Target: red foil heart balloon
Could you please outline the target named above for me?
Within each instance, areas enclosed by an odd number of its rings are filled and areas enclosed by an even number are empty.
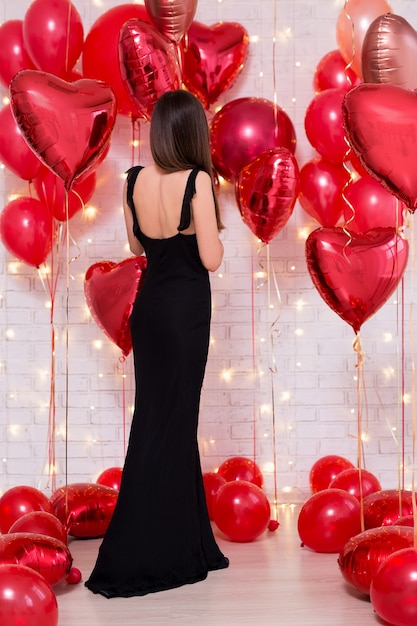
[[[366,171],[386,188],[407,205],[408,209],[413,213],[417,206],[417,93],[394,85],[362,83],[346,93],[342,105],[343,122],[348,141]]]
[[[10,93],[12,112],[24,138],[41,161],[64,181],[65,189],[69,190],[74,180],[92,170],[109,143],[117,112],[115,96],[108,85],[99,81],[84,79],[69,83],[51,74],[34,70],[22,70],[10,82]]]
[[[310,234],[306,242],[306,256],[307,266],[315,287],[328,306],[353,328],[357,334],[363,323],[381,307],[394,291],[406,268],[409,248],[408,241],[398,234],[395,228],[376,228],[363,233],[348,233],[342,228],[318,228]]]
[[[132,348],[129,320],[134,302],[144,276],[146,257],[131,257],[119,263],[108,261],[99,262],[91,266],[86,273],[84,285],[84,289],[87,303],[93,318],[106,335],[120,348],[126,357]]]
[[[248,51],[249,39],[246,29],[238,23],[228,22],[221,22],[211,26],[207,26],[194,20],[189,29],[187,35],[187,42],[184,48],[183,80],[185,85],[203,104],[207,109],[215,102],[223,92],[232,86],[244,66]]]

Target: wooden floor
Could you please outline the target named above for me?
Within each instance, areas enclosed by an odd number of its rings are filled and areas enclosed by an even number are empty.
[[[279,515],[280,526],[276,532],[267,532],[256,541],[249,543],[235,543],[222,538],[215,527],[215,533],[222,551],[230,560],[230,568],[210,573],[205,581],[175,589],[141,597],[108,599],[91,593],[83,584],[69,585],[63,582],[55,587],[59,609],[58,626],[163,626],[171,624],[199,626],[245,626],[320,626],[365,626],[369,625],[380,626],[383,622],[376,615],[368,598],[358,593],[346,584],[339,570],[336,554],[320,554],[301,547],[297,531],[298,510],[287,506]],[[73,566],[80,568],[84,581],[88,576],[95,560],[100,540],[88,540],[72,539],[69,545],[74,559]]]

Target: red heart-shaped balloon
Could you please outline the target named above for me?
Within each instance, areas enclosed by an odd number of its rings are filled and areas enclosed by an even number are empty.
[[[319,293],[328,306],[353,328],[357,334],[363,323],[381,307],[394,291],[406,268],[409,248],[408,241],[398,234],[395,228],[376,228],[363,233],[348,233],[342,228],[318,228],[310,234],[306,242],[306,258],[308,269],[314,284]]]
[[[22,70],[10,82],[10,92],[12,112],[23,136],[31,148],[44,164],[58,175],[65,182],[65,188],[69,190],[74,180],[92,169],[108,145],[115,122],[117,110],[115,96],[107,84],[95,80],[83,79],[70,83],[48,73],[35,70]]]
[[[394,85],[363,83],[346,93],[342,105],[343,121],[348,141],[366,171],[396,196],[405,203],[412,213],[417,207],[417,93]]]
[[[87,270],[85,278],[84,289],[87,303],[93,318],[106,335],[120,348],[125,356],[131,351],[132,345],[129,323],[129,319],[136,296],[143,278],[146,265],[146,257],[132,257],[117,263],[109,261],[105,261],[94,264]]]
[[[184,47],[183,81],[188,90],[197,96],[207,109],[213,104],[224,91],[232,86],[238,75],[242,71],[248,52],[249,38],[246,29],[238,23],[230,22],[221,22],[211,26],[207,26],[194,20],[187,33],[187,42]]]

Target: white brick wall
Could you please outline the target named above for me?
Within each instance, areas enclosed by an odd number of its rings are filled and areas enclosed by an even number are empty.
[[[358,422],[357,357],[353,348],[354,331],[323,303],[308,275],[300,229],[317,227],[298,204],[288,224],[270,244],[271,266],[276,272],[281,302],[271,289],[275,310],[270,311],[267,285],[257,290],[251,271],[267,264],[264,250],[259,257],[257,240],[241,220],[230,184],[222,186],[221,201],[226,229],[224,234],[225,256],[219,275],[213,275],[213,338],[202,399],[200,437],[203,469],[210,472],[231,455],[254,457],[264,471],[268,494],[274,496],[274,470],[280,501],[303,500],[309,493],[308,471],[315,460],[326,454],[341,454],[356,463]],[[95,262],[105,260],[120,261],[128,256],[121,206],[122,173],[130,164],[131,125],[128,117],[118,116],[109,155],[99,169],[96,192],[90,204],[99,210],[93,223],[78,213],[70,222],[73,261],[70,266],[68,321],[66,314],[66,262],[62,261],[55,300],[56,362],[56,432],[48,433],[51,375],[51,325],[47,302],[49,298],[35,270],[21,262],[13,271],[11,255],[0,245],[0,492],[16,484],[29,484],[50,490],[53,483],[45,471],[48,441],[55,441],[57,465],[56,484],[94,480],[105,468],[122,464],[133,399],[132,355],[121,365],[120,350],[107,339],[88,314],[83,290],[85,271]],[[210,26],[220,20],[239,22],[260,41],[251,44],[248,61],[236,84],[219,99],[218,106],[247,95],[274,99],[273,49],[275,10],[277,32],[290,27],[294,37],[285,42],[279,36],[275,47],[277,100],[291,118],[298,136],[297,158],[300,166],[315,155],[304,133],[304,113],[314,94],[312,84],[315,67],[323,55],[336,48],[335,25],[344,0],[238,1],[199,0],[196,19]],[[412,301],[412,258],[404,285],[405,319],[393,300],[363,325],[361,332],[362,347],[365,353],[362,425],[368,439],[363,444],[366,468],[376,474],[385,488],[397,486],[398,447],[390,428],[395,427],[400,447],[403,416],[405,423],[406,483],[410,480],[412,427],[410,406],[401,407],[401,329],[404,324],[405,364],[405,392],[410,394],[411,370],[409,307]],[[98,8],[92,0],[74,0],[86,32],[99,15],[119,2],[104,0]],[[0,174],[0,193],[4,206],[11,194],[28,194],[28,184],[4,169]],[[30,2],[0,2],[0,20],[22,19]],[[417,10],[412,0],[402,0],[392,4],[393,11],[417,26]],[[141,162],[149,160],[147,145],[148,124],[141,123]],[[269,328],[274,321],[274,359]],[[69,350],[66,355],[65,339],[68,328]],[[94,341],[103,340],[101,349],[95,348]]]

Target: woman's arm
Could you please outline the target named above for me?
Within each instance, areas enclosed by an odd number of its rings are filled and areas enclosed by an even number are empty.
[[[134,236],[133,231],[133,218],[132,211],[127,202],[127,180],[124,185],[123,192],[123,208],[125,220],[128,241],[130,250],[134,255],[138,256],[143,255],[144,249],[138,239]]]
[[[221,264],[223,257],[224,250],[223,245],[219,237],[213,195],[211,178],[206,172],[201,171],[197,174],[196,181],[196,192],[192,200],[192,213],[194,225],[201,262],[206,269],[210,271],[216,271]]]

